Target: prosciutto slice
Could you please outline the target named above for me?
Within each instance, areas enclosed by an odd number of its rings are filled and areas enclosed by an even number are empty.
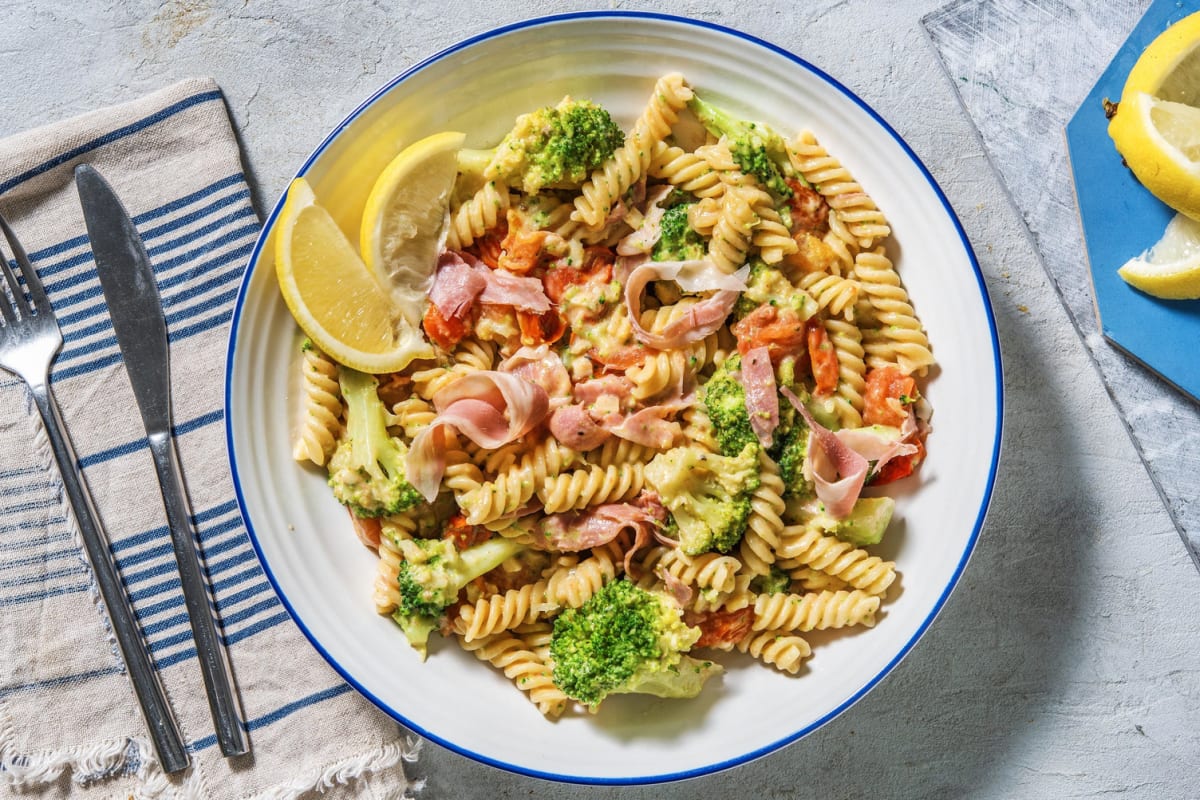
[[[438,267],[430,293],[430,300],[445,317],[464,318],[475,301],[491,305],[504,305],[539,314],[552,308],[540,278],[518,276],[502,269],[492,269],[469,253],[445,251],[439,257]]]
[[[665,419],[676,410],[672,406],[656,405],[644,408],[625,417],[615,424],[606,425],[607,429],[620,438],[660,450],[669,449],[682,432],[681,425],[677,421]]]
[[[610,543],[626,530],[632,530],[635,539],[624,555],[624,567],[628,573],[634,553],[650,543],[654,534],[665,522],[666,512],[655,495],[643,492],[631,503],[614,503],[601,505],[582,511],[548,515],[533,526],[532,535],[534,546],[569,552],[576,552]]]
[[[725,321],[742,291],[746,288],[745,280],[749,268],[745,267],[730,276],[722,272],[709,260],[673,262],[643,262],[629,273],[625,286],[625,301],[632,323],[635,337],[645,344],[658,349],[676,349],[703,339],[718,329]],[[693,306],[682,316],[670,324],[660,333],[651,333],[640,324],[642,295],[647,285],[655,280],[673,280],[686,292],[702,292],[716,290],[714,294]]]
[[[444,427],[453,427],[481,447],[494,449],[522,437],[543,421],[549,411],[549,397],[542,387],[511,373],[492,371],[481,371],[465,376],[434,395],[433,403],[438,414],[430,425],[419,433],[413,441],[406,459],[406,471],[409,482],[431,503],[436,497],[445,468],[445,444]]]
[[[791,390],[785,387],[781,391],[797,411],[805,418],[812,435],[810,441],[816,447],[811,447],[809,457],[805,460],[804,471],[805,477],[813,481],[817,496],[824,505],[827,513],[835,519],[843,519],[850,514],[866,480],[869,466],[867,459],[847,446],[831,431],[817,423],[804,405]]]
[[[674,187],[667,183],[654,189],[647,197],[648,209],[637,228],[618,242],[616,249],[617,254],[623,256],[645,255],[650,253],[661,236],[661,220],[666,210],[657,205],[670,194]]]
[[[444,318],[464,318],[477,297],[483,292],[487,284],[487,278],[477,270],[460,255],[453,251],[443,251],[439,257],[438,264],[430,294],[430,300]]]
[[[572,396],[572,385],[570,376],[559,355],[546,344],[535,347],[523,346],[499,365],[499,370],[514,374],[542,387],[549,396],[551,409],[556,408],[569,403]]]
[[[589,450],[600,446],[612,436],[611,432],[599,424],[591,415],[584,404],[574,404],[561,407],[554,411],[549,423],[549,431],[559,442],[577,451]]]
[[[903,441],[907,438],[903,429],[899,430],[879,426],[863,428],[838,430],[835,435],[843,444],[874,464],[872,472],[877,474],[893,458],[910,455],[919,451],[917,445]]]
[[[773,440],[773,434],[779,423],[779,404],[774,371],[767,346],[759,346],[746,353],[742,360],[741,374],[745,391],[747,409],[751,425],[761,445],[765,448],[770,447]]]

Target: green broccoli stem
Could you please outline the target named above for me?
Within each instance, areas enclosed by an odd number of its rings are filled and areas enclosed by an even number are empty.
[[[462,579],[458,589],[465,587],[467,583],[497,567],[506,560],[526,549],[525,545],[521,544],[516,540],[496,536],[459,553],[460,566],[457,571],[461,573]]]
[[[346,436],[351,442],[355,461],[376,477],[380,477],[380,467],[389,476],[404,475],[405,468],[400,452],[392,443],[387,428],[387,412],[377,393],[378,381],[375,376],[344,367],[339,370],[339,381],[346,408],[347,431]]]

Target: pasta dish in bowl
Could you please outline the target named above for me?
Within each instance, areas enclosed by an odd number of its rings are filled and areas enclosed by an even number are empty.
[[[576,782],[635,783],[683,778],[743,762],[811,732],[867,692],[909,650],[948,597],[978,536],[994,476],[1001,420],[998,345],[978,267],[953,212],[921,163],[880,118],[833,80],[791,55],[726,29],[650,14],[594,13],[530,21],[459,45],[408,71],[358,109],[312,156],[266,226],[239,297],[230,348],[227,419],[231,457],[244,517],[268,575],[305,634],[347,680],[397,720],[473,758],[527,774]],[[351,254],[354,240],[382,286],[399,275],[411,307],[398,316],[393,361],[343,349],[304,307],[302,270],[314,218]],[[375,223],[385,200],[442,163],[445,207],[418,224]],[[423,225],[437,242],[417,268],[398,255]],[[538,53],[518,65],[510,53]]]

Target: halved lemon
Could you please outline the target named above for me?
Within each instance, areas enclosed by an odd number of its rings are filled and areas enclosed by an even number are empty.
[[[1168,225],[1162,238],[1147,252],[1129,261],[1118,270],[1118,274],[1132,286],[1156,297],[1168,299],[1200,299],[1200,222],[1180,214],[1174,217]]]
[[[1136,62],[1127,79],[1117,110],[1109,125],[1109,134],[1125,161],[1141,183],[1164,203],[1194,219],[1200,219],[1200,134],[1197,125],[1200,121],[1200,12],[1187,17],[1169,28],[1149,45]]]
[[[433,357],[433,349],[415,325],[396,309],[391,295],[369,269],[328,212],[318,204],[310,185],[301,177],[292,182],[275,230],[276,272],[284,300],[300,327],[321,350],[340,363],[363,372],[378,373],[398,371],[414,359]]]
[[[417,141],[400,152],[381,173],[366,201],[360,235],[360,245],[363,262],[389,292],[396,307],[413,326],[419,325],[438,256],[445,239],[447,211],[458,167],[457,156],[466,136],[458,132],[442,132]]]

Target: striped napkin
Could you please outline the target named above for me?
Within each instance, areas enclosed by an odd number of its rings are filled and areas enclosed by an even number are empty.
[[[415,758],[416,743],[354,692],[319,658],[288,617],[256,561],[235,502],[224,448],[223,389],[227,328],[238,285],[259,229],[221,93],[212,80],[192,80],[129,103],[0,141],[0,205],[38,269],[63,330],[65,345],[52,370],[52,386],[194,763],[183,773],[169,777],[160,770],[95,589],[41,423],[23,384],[0,372],[0,593],[0,786],[28,796],[210,798],[294,797],[322,788],[326,796],[399,797],[409,791],[401,762]],[[216,744],[146,439],[98,284],[73,181],[73,167],[82,161],[94,164],[121,196],[145,242],[157,275],[170,337],[175,426],[183,468],[250,733],[253,755],[227,761]]]

